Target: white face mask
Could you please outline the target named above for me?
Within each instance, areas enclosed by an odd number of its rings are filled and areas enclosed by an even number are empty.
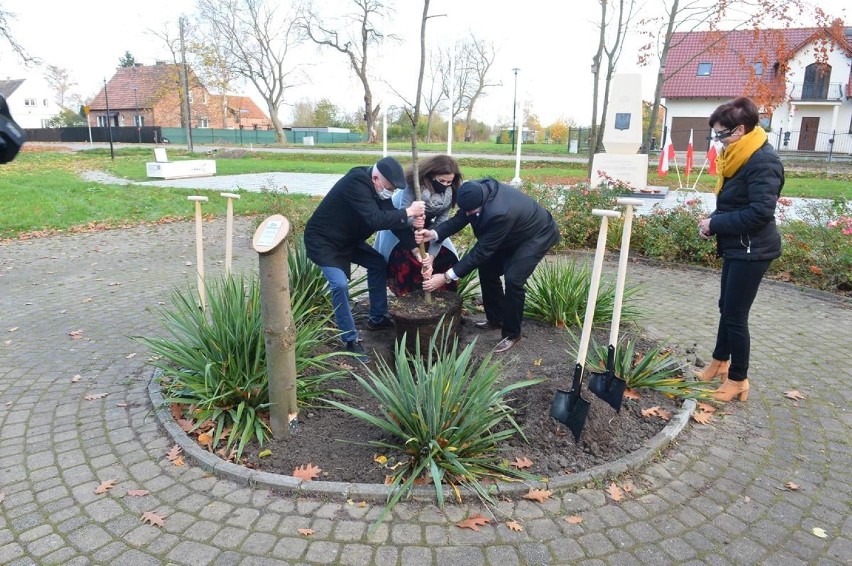
[[[381,192],[377,193],[378,198],[382,200],[386,200],[392,198],[394,191],[393,191],[389,189],[383,189]]]

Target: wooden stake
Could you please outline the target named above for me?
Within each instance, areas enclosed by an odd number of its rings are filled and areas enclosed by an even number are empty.
[[[232,262],[232,251],[233,247],[232,243],[233,237],[233,199],[239,199],[241,198],[239,194],[231,193],[220,193],[220,196],[227,198],[226,221],[226,239],[225,262],[225,270],[227,275],[230,275]]]
[[[187,199],[195,202],[196,243],[197,282],[202,311],[206,309],[206,295],[204,283],[204,264],[203,247],[202,222],[201,203],[209,201],[207,196],[189,196]]]

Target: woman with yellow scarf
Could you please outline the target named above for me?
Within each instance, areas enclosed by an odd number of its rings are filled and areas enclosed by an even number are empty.
[[[707,239],[716,236],[717,252],[723,259],[719,305],[720,315],[715,348],[712,354],[713,360],[697,377],[705,382],[720,377],[721,385],[714,393],[715,400],[727,402],[736,397],[741,401],[747,401],[750,386],[748,380],[750,337],[748,324],[749,312],[761,281],[771,261],[781,255],[781,239],[775,223],[775,207],[784,184],[784,168],[778,155],[767,140],[767,134],[759,125],[759,110],[750,98],[741,97],[717,107],[708,120],[716,139],[724,145],[717,159],[716,210],[707,218],[701,220],[698,227],[701,237]]]

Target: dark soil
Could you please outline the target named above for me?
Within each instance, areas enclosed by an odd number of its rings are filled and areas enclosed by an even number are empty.
[[[678,411],[680,402],[651,391],[642,391],[640,400],[625,399],[620,413],[616,413],[608,404],[584,389],[583,397],[592,403],[579,443],[575,442],[572,433],[548,416],[556,388],[570,390],[575,362],[566,351],[571,348],[566,330],[531,321],[525,321],[522,341],[510,351],[497,357],[503,365],[503,379],[508,382],[541,377],[547,378],[543,383],[517,391],[511,404],[517,411],[516,420],[526,436],[528,443],[518,435],[504,448],[506,460],[528,457],[534,464],[526,471],[545,477],[576,472],[615,460],[641,447],[667,424],[659,417],[643,417],[640,410],[656,406],[671,412]],[[302,409],[297,433],[288,439],[272,439],[262,447],[271,450],[271,456],[258,458],[259,447],[250,445],[243,454],[246,465],[268,472],[291,475],[296,467],[310,463],[322,469],[319,480],[366,483],[383,483],[389,471],[373,459],[380,454],[389,457],[391,463],[400,456],[365,444],[372,440],[383,440],[383,432],[337,409]],[[367,332],[364,306],[355,306],[355,312],[365,349],[390,361],[396,329]],[[475,352],[480,359],[500,341],[500,330],[480,331],[473,326],[473,318],[464,317],[459,328],[459,337],[462,347],[476,338]],[[344,379],[334,386],[352,395],[336,397],[339,401],[378,415],[376,402],[364,393],[354,379]],[[609,333],[601,331],[595,338],[605,344]],[[360,365],[343,358],[340,363],[350,366]],[[375,369],[375,358],[369,366]]]

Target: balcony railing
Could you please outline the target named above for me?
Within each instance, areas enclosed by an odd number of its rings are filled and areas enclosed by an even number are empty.
[[[843,101],[844,95],[843,89],[844,83],[793,83],[790,95],[791,101]]]

